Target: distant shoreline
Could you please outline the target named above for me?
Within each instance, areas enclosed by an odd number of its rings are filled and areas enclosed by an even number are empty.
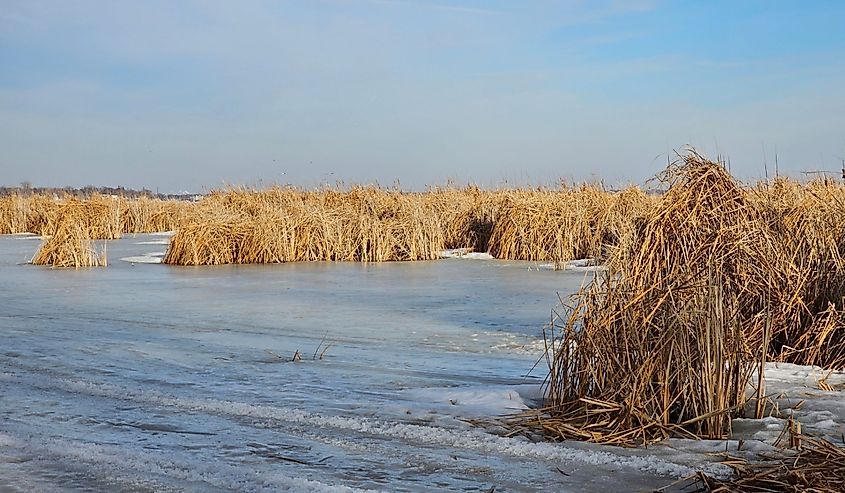
[[[128,198],[135,198],[144,197],[161,199],[166,200],[181,200],[192,201],[204,195],[200,193],[160,193],[145,189],[138,190],[121,187],[105,187],[86,186],[81,188],[69,187],[35,187],[24,185],[15,187],[7,186],[0,186],[0,197],[15,195],[29,196],[30,195],[51,195],[70,196],[78,198],[87,198],[96,194],[116,196]]]

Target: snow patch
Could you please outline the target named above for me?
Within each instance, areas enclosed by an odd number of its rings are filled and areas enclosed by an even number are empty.
[[[845,372],[825,370],[819,367],[798,365],[785,363],[767,363],[764,374],[766,382],[766,394],[779,412],[780,418],[766,418],[762,421],[769,425],[764,429],[753,430],[752,436],[771,443],[783,429],[787,417],[791,416],[801,423],[803,432],[812,435],[825,437],[839,444],[845,434]],[[750,426],[744,422],[740,422],[741,426]]]
[[[478,260],[493,260],[496,258],[485,252],[474,252],[469,248],[458,248],[456,249],[448,249],[440,252],[440,258],[454,258]]]
[[[145,254],[141,256],[132,256],[119,259],[126,262],[134,263],[153,264],[157,264],[162,263],[163,258],[167,252],[151,252]]]
[[[17,240],[42,240],[43,238],[42,236],[32,233],[15,233],[8,235]]]

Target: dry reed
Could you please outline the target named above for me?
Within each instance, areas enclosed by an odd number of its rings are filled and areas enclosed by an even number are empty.
[[[40,195],[12,195],[0,198],[0,234],[31,232],[46,237],[32,263],[65,267],[101,266],[106,264],[105,254],[96,252],[90,241],[99,239],[108,240],[120,238],[123,233],[137,233],[176,230],[192,213],[193,205],[187,202],[152,199],[145,197],[134,199],[94,194],[85,199]]]
[[[304,192],[288,188],[275,188],[261,192],[237,190],[214,193],[202,203],[192,218],[173,237],[164,262],[185,265],[201,265],[227,263],[267,263],[330,260],[375,262],[399,260],[431,260],[437,258],[446,245],[444,229],[432,205],[422,196],[368,188],[355,188],[347,192],[334,191]]]
[[[122,229],[120,220],[122,203],[120,199],[98,195],[94,195],[86,200],[74,199],[69,199],[63,202],[48,218],[46,224],[40,230],[41,235],[56,236],[61,227],[71,222],[77,222],[82,230],[93,239],[117,239],[121,237]]]
[[[685,490],[697,493],[759,493],[774,492],[797,493],[837,493],[845,491],[845,449],[826,440],[800,435],[795,437],[802,444],[800,449],[786,452],[784,456],[757,463],[749,463],[743,459],[731,458],[724,462],[734,469],[734,477],[728,480],[722,480],[710,477],[702,473],[697,474],[693,483]]]
[[[503,194],[489,242],[489,250],[496,258],[520,260],[549,261],[559,263],[582,258],[604,259],[608,247],[616,244],[635,220],[653,207],[653,200],[639,189],[630,188],[620,192],[608,192],[596,186],[585,186],[575,188],[564,188],[560,190],[514,191]]]
[[[573,298],[573,304],[562,311],[552,324],[547,355],[550,372],[547,384],[547,408],[524,418],[522,425],[538,427],[553,437],[623,444],[649,442],[673,435],[719,438],[728,434],[731,417],[743,411],[746,401],[746,387],[752,374],[764,364],[768,349],[759,341],[770,338],[771,327],[785,319],[789,310],[781,308],[790,296],[779,288],[787,285],[787,272],[777,240],[765,225],[758,210],[749,203],[746,193],[721,166],[693,153],[669,168],[661,178],[670,186],[655,208],[629,226],[612,251],[608,270]]]
[[[25,196],[15,194],[0,198],[0,234],[31,233],[41,234],[42,230],[49,221],[50,217],[54,214],[58,207],[56,200],[51,197],[40,195]]]
[[[96,250],[90,235],[82,223],[78,221],[66,221],[57,226],[53,236],[45,236],[38,251],[30,263],[36,265],[50,265],[54,267],[74,267],[72,268],[107,266],[105,247],[100,251]]]

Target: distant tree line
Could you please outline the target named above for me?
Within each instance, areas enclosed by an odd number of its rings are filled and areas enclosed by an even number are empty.
[[[18,186],[0,186],[0,197],[17,194],[25,196],[30,195],[46,195],[69,196],[77,198],[87,198],[94,194],[111,195],[129,198],[147,197],[151,198],[185,200],[190,200],[197,194],[166,194],[154,192],[145,188],[140,190],[129,189],[122,187],[97,187],[92,185],[88,185],[80,188],[68,187],[35,187],[29,182],[23,182]]]

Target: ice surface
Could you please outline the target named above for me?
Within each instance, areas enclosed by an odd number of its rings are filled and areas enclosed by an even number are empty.
[[[42,236],[32,233],[13,233],[13,234],[6,235],[10,237],[19,240],[42,240],[43,238]]]
[[[56,270],[21,264],[21,258],[31,258],[37,245],[0,236],[0,275],[15,289],[0,290],[0,317],[5,341],[0,349],[0,491],[87,491],[350,491],[354,489],[393,491],[607,491],[654,489],[699,469],[724,476],[718,452],[739,447],[739,441],[671,441],[648,449],[623,449],[578,443],[541,443],[466,424],[466,418],[498,416],[537,404],[544,375],[542,365],[531,372],[543,351],[542,329],[558,299],[578,289],[591,273],[537,269],[536,263],[450,260],[383,264],[331,263],[202,267],[150,266],[134,260],[112,263],[105,269]],[[820,371],[780,364],[767,370],[770,392],[783,409],[792,409],[808,428],[834,436],[843,424],[842,393],[819,390]],[[108,255],[122,259],[158,259],[164,252],[145,252],[154,234],[108,242]],[[742,447],[749,455],[773,446],[766,441],[783,426],[781,417],[735,425],[739,433],[763,438]],[[843,376],[832,374],[826,383],[838,386]]]

